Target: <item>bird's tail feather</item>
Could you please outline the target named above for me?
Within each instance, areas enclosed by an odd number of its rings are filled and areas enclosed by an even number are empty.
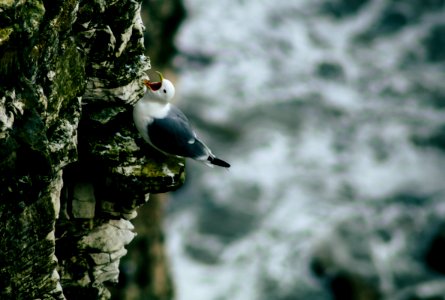
[[[226,168],[230,168],[231,165],[223,160],[216,157],[209,156],[208,159],[208,160],[210,164]]]

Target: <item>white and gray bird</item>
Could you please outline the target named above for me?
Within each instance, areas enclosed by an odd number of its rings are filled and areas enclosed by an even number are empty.
[[[170,103],[175,93],[175,89],[171,81],[164,79],[161,73],[157,72],[161,80],[157,82],[144,79],[144,83],[146,91],[143,97],[135,104],[133,112],[133,116],[136,127],[146,142],[159,151],[165,154],[191,158],[205,163],[210,166],[216,165],[222,167],[229,168],[230,164],[216,157],[211,151],[198,137],[183,112]]]

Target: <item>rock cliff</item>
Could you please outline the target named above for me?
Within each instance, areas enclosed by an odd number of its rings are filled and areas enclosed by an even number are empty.
[[[7,299],[107,299],[111,296],[104,283],[117,281],[120,258],[127,253],[125,247],[136,235],[129,220],[136,216],[136,208],[148,201],[148,194],[178,189],[184,179],[184,164],[182,160],[151,155],[134,128],[131,115],[132,106],[142,95],[141,79],[150,67],[150,61],[144,54],[143,33],[144,27],[140,17],[141,1],[108,1],[94,0],[46,1],[32,0],[28,1],[0,1],[0,253],[0,299]]]

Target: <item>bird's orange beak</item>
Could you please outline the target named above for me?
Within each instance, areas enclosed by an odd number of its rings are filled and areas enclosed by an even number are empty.
[[[162,85],[163,77],[161,73],[157,71],[156,72],[159,76],[160,81],[156,82],[149,80],[143,80],[144,85],[145,85],[152,91],[156,91],[160,89]]]

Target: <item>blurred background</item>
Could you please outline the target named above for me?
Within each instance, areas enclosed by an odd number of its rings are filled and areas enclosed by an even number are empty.
[[[445,299],[445,120],[445,0],[314,0],[243,0],[187,0],[175,1],[157,36],[148,43],[164,42],[158,52],[150,54],[153,69],[169,68],[176,74],[177,104],[185,113],[214,153],[232,164],[230,170],[211,168],[188,160],[186,185],[169,196],[165,224],[165,242],[177,300],[189,300],[398,299]],[[147,31],[157,32],[160,28],[148,16]],[[161,5],[161,1],[146,1],[148,9]],[[167,50],[175,56],[164,59]]]

